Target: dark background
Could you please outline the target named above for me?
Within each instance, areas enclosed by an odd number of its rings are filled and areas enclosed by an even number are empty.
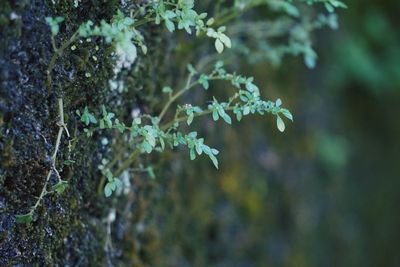
[[[263,90],[262,94],[270,98],[280,97],[294,114],[295,121],[287,126],[285,133],[279,133],[272,118],[245,119],[242,123],[229,127],[222,123],[206,124],[208,131],[214,132],[216,137],[208,140],[220,150],[221,170],[212,170],[208,161],[197,163],[186,161],[185,169],[169,180],[168,193],[162,199],[170,208],[157,211],[160,226],[163,231],[161,239],[161,262],[177,266],[400,266],[399,239],[400,216],[398,211],[400,176],[400,118],[400,52],[399,19],[400,1],[357,0],[346,2],[349,8],[339,11],[339,31],[322,30],[317,33],[315,43],[319,58],[315,70],[307,69],[300,58],[287,57],[280,67],[271,67],[266,61],[253,66],[241,65],[242,71],[253,76]]]

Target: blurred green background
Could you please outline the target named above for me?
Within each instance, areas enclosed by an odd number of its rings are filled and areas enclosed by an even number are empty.
[[[315,37],[315,46],[319,57],[316,69],[310,70],[305,67],[301,58],[288,57],[280,67],[273,67],[264,61],[255,66],[241,65],[242,72],[252,75],[263,90],[262,94],[270,99],[282,98],[295,117],[295,122],[288,125],[284,135],[278,132],[272,119],[264,117],[248,119],[230,128],[223,124],[207,124],[204,131],[213,132],[216,137],[208,142],[222,149],[220,171],[213,170],[207,160],[196,163],[186,160],[187,154],[181,156],[187,168],[176,168],[165,181],[167,190],[159,200],[164,205],[154,213],[163,235],[157,249],[159,266],[395,266],[400,266],[400,213],[397,207],[400,201],[400,1],[378,0],[356,0],[346,2],[349,8],[339,12],[340,28],[336,31],[320,30]]]

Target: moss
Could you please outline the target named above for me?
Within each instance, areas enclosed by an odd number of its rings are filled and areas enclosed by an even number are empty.
[[[123,73],[120,78],[126,80],[129,91],[123,94],[109,91],[107,83],[113,76],[112,47],[101,44],[101,40],[94,39],[90,42],[79,43],[76,50],[68,49],[57,62],[53,71],[53,91],[48,91],[45,86],[45,71],[51,55],[50,32],[44,21],[45,16],[61,16],[66,17],[56,42],[65,41],[76,29],[80,23],[89,19],[98,22],[102,19],[109,19],[118,7],[118,1],[82,1],[77,9],[72,6],[73,1],[61,1],[56,6],[50,1],[33,1],[28,5],[23,1],[17,2],[8,0],[0,8],[1,47],[0,68],[1,77],[0,98],[0,171],[1,177],[0,182],[0,266],[7,266],[16,264],[45,265],[102,266],[110,260],[123,264],[149,261],[144,258],[157,242],[157,236],[149,234],[143,239],[130,237],[139,235],[133,228],[136,209],[130,208],[128,214],[118,214],[119,218],[112,226],[113,252],[103,254],[106,237],[106,225],[104,221],[111,207],[124,211],[126,200],[112,203],[96,193],[99,180],[98,165],[102,157],[111,157],[121,149],[106,151],[99,145],[102,136],[96,135],[91,139],[84,138],[75,143],[72,153],[68,155],[67,143],[64,138],[58,156],[57,166],[63,179],[69,181],[69,187],[63,195],[48,195],[37,210],[32,223],[28,225],[15,224],[15,215],[26,212],[40,193],[49,168],[49,160],[52,153],[57,132],[57,112],[56,97],[63,96],[68,126],[74,137],[80,135],[82,130],[75,116],[75,110],[86,105],[97,109],[103,102],[122,117],[129,118],[132,107],[139,107],[153,114],[156,105],[163,71],[163,53],[159,50],[161,39],[158,32],[150,27],[144,31],[151,55],[138,59],[132,71]],[[69,155],[77,162],[71,166],[61,166],[63,162]],[[118,252],[123,249],[140,247],[128,255]],[[143,207],[151,206],[152,198],[143,200],[142,211],[146,212]],[[20,17],[16,20],[9,20],[12,11]],[[133,7],[135,1],[125,1]],[[135,201],[129,207],[135,207]],[[142,246],[142,241],[148,245]]]

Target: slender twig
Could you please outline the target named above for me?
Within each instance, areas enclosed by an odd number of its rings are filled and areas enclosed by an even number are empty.
[[[31,215],[37,208],[39,206],[45,195],[49,193],[47,190],[47,186],[53,173],[54,172],[55,172],[59,180],[61,179],[58,171],[56,168],[56,164],[57,156],[61,142],[63,132],[66,128],[64,121],[63,102],[62,98],[58,98],[59,114],[59,121],[57,124],[59,127],[55,146],[54,151],[51,158],[51,165],[50,170],[49,170],[44,184],[41,192],[36,202],[32,207],[30,210]]]
[[[186,84],[184,88],[180,90],[176,93],[169,99],[160,113],[158,117],[159,117],[160,121],[162,120],[168,110],[168,109],[175,101],[176,100],[187,91],[194,86],[198,84],[197,82],[191,84],[191,80],[194,74],[190,73],[187,80]]]
[[[52,72],[54,68],[55,64],[57,60],[62,54],[66,48],[67,48],[77,39],[79,34],[77,30],[70,38],[69,40],[64,43],[58,49],[55,47],[55,43],[53,46],[55,50],[55,51],[53,54],[49,64],[46,72],[47,74],[47,85],[49,92],[52,88]]]
[[[194,74],[190,74],[183,89],[180,90],[171,97],[170,98],[162,110],[159,116],[160,121],[165,115],[171,105],[181,96],[191,88],[199,84],[198,81],[191,82],[193,75]],[[113,173],[116,177],[120,176],[124,170],[125,170],[135,162],[141,153],[140,149],[136,148],[130,155],[126,160],[124,160],[117,170]],[[176,123],[182,122],[188,120],[188,115],[179,117],[179,112],[176,112],[174,118],[160,127],[160,130],[164,131],[169,129]],[[101,178],[98,189],[98,193],[101,194],[105,185],[106,177],[103,175]],[[204,111],[194,114],[194,117],[198,117],[202,116],[207,115],[213,112],[212,110],[204,110]],[[210,76],[208,80],[221,80],[222,78],[218,76],[213,76],[216,74],[213,72]],[[234,107],[229,105],[232,103],[233,99],[231,99],[228,104],[228,107],[224,110],[229,111],[233,110]],[[112,168],[115,163],[117,163],[117,160],[113,160],[111,165],[110,163],[108,168]]]
[[[235,7],[233,7],[227,10],[226,11],[223,17],[217,18],[213,25],[214,27],[218,27],[224,25],[228,22],[236,18],[246,12],[258,6],[264,4],[260,1],[259,3],[253,2],[249,4],[243,8],[239,9]]]
[[[195,81],[191,83],[191,80],[193,76],[193,74],[190,74],[187,80],[187,82],[184,88],[176,92],[175,94],[171,96],[167,102],[158,116],[159,120],[161,121],[166,114],[166,113],[171,105],[180,97],[190,89],[200,84],[199,83],[198,81]],[[217,76],[212,76],[216,73],[213,72],[208,79],[209,81],[214,80],[221,80],[223,79]]]
[[[189,116],[185,115],[186,116],[179,117],[163,125],[163,126],[159,128],[164,131],[168,129],[174,125],[176,123],[183,122],[187,120]],[[194,117],[199,117],[207,115],[212,113],[214,111],[210,110],[204,110],[204,111],[194,114]],[[224,111],[231,111],[235,108],[233,107],[229,107],[224,109],[226,110]]]
[[[115,171],[115,176],[117,177],[122,174],[122,172],[128,168],[136,161],[139,156],[141,152],[139,149],[135,149],[130,156],[130,157],[123,161],[123,162],[116,172]],[[178,122],[182,122],[187,120],[188,116],[183,116],[175,119],[167,123],[160,127],[160,129],[164,131],[168,129]],[[205,110],[205,111],[198,113],[197,113],[193,116],[197,117],[204,116],[212,113],[214,111],[210,110]],[[99,186],[99,193],[101,193],[103,189],[105,181],[105,177],[103,175],[102,180],[102,181]],[[231,111],[235,108],[232,106],[225,109],[227,111]]]
[[[52,36],[51,39],[52,46],[54,51],[57,51],[57,49],[55,41],[54,36]]]
[[[133,24],[132,25],[133,28],[135,28],[148,23],[151,22],[155,21],[155,18],[145,18],[143,19],[138,21]]]

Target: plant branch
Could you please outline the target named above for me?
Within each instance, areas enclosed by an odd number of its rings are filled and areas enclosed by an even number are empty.
[[[181,96],[187,91],[191,88],[198,84],[198,82],[190,83],[193,76],[193,75],[194,74],[190,73],[185,86],[184,88],[180,90],[171,97],[170,98],[158,116],[160,121],[162,120],[168,110],[169,107]]]
[[[143,19],[138,21],[133,24],[132,23],[132,27],[134,27],[135,28],[148,23],[151,22],[155,21],[155,18],[145,18]]]
[[[55,48],[55,52],[53,54],[49,64],[46,72],[47,74],[47,85],[49,92],[52,88],[52,72],[54,68],[55,64],[57,60],[62,54],[66,48],[70,46],[78,37],[78,31],[76,31],[70,38],[69,40],[63,43],[61,47],[57,49],[54,43],[53,47]]]
[[[59,174],[56,168],[56,162],[57,156],[61,142],[63,132],[66,128],[64,121],[63,102],[62,98],[58,98],[59,112],[59,116],[60,118],[58,123],[57,124],[59,127],[54,151],[51,158],[51,165],[50,170],[49,170],[44,184],[41,192],[35,204],[31,208],[29,214],[33,215],[34,212],[40,204],[40,203],[43,199],[45,195],[49,193],[47,190],[47,186],[54,171],[55,172],[60,180],[59,175]]]

